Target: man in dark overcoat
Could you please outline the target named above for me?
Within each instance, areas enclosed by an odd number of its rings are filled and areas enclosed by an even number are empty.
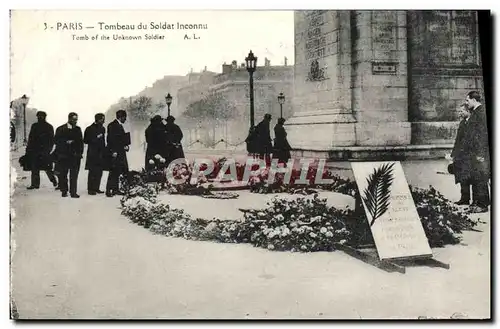
[[[110,197],[121,194],[119,190],[119,176],[128,173],[129,170],[126,152],[128,152],[131,143],[130,134],[129,132],[125,132],[123,125],[127,119],[127,113],[123,110],[116,111],[116,120],[114,120],[107,126],[107,147],[109,166],[109,173],[106,188],[106,196]]]
[[[465,101],[471,113],[468,123],[468,143],[466,143],[466,152],[471,156],[471,181],[474,204],[470,207],[470,212],[475,213],[480,213],[487,212],[490,203],[488,182],[490,178],[490,162],[489,147],[487,119],[485,109],[481,102],[481,95],[476,91],[472,91],[467,94]]]
[[[88,170],[88,176],[87,189],[89,195],[96,195],[104,192],[100,190],[100,187],[102,175],[105,168],[105,154],[106,150],[105,145],[105,129],[103,125],[105,121],[105,116],[102,112],[95,115],[95,122],[86,128],[84,134],[84,143],[88,145],[85,169]]]
[[[461,187],[461,199],[455,203],[458,205],[469,205],[471,196],[470,190],[471,188],[471,157],[467,150],[467,144],[469,141],[470,135],[467,130],[468,128],[468,120],[470,116],[470,112],[464,103],[459,110],[459,116],[461,120],[459,124],[455,141],[451,156],[453,160],[453,173],[455,177],[455,183],[459,183]]]
[[[68,114],[68,122],[58,127],[55,134],[56,154],[57,159],[56,166],[58,168],[59,176],[59,188],[62,193],[62,197],[67,197],[68,189],[68,173],[69,175],[69,191],[72,198],[77,198],[81,197],[77,193],[77,183],[81,162],[83,156],[84,146],[83,137],[81,128],[77,126],[78,116],[76,113],[72,112]]]
[[[166,131],[166,167],[173,161],[177,159],[180,159],[185,157],[182,146],[181,142],[183,138],[183,134],[181,129],[178,125],[174,123],[176,119],[172,116],[168,116],[166,119],[165,131]]]
[[[256,152],[259,156],[260,159],[265,159],[266,165],[270,165],[270,156],[272,152],[273,147],[272,145],[272,141],[270,133],[270,125],[272,117],[271,114],[265,114],[264,119],[255,127],[254,136],[255,142]]]
[[[42,111],[36,112],[37,122],[33,123],[30,130],[26,151],[26,157],[29,164],[29,168],[31,169],[31,184],[27,189],[39,189],[40,185],[40,172],[41,170],[45,171],[49,179],[55,187],[57,184],[57,180],[52,170],[53,164],[50,154],[54,145],[54,131],[53,126],[46,121],[46,113]]]

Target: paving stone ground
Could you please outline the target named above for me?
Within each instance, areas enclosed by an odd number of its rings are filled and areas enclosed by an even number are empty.
[[[405,274],[387,273],[340,252],[298,253],[268,251],[243,244],[225,244],[191,241],[154,235],[147,230],[131,223],[120,214],[118,198],[109,199],[103,196],[88,196],[84,191],[87,173],[82,170],[79,181],[81,199],[61,198],[42,174],[41,190],[26,191],[29,181],[25,172],[18,172],[19,179],[13,195],[12,244],[14,251],[12,262],[12,282],[13,296],[20,319],[76,319],[235,318],[306,318],[353,319],[434,317],[447,318],[457,314],[471,318],[490,318],[490,213],[478,215],[487,223],[479,225],[480,232],[465,232],[463,244],[434,249],[434,257],[451,265],[450,270],[422,267],[410,267]],[[439,160],[404,162],[403,167],[410,184],[425,187],[432,184],[447,197],[454,200],[460,196],[451,176],[438,173],[445,171],[447,162]],[[336,163],[337,171],[349,177],[348,163]],[[142,157],[134,156],[131,163],[143,163]],[[106,178],[104,174],[102,189]]]

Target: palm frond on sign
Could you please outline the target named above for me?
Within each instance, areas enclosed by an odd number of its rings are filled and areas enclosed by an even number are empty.
[[[368,185],[364,191],[364,196],[362,197],[366,207],[372,218],[370,224],[371,227],[378,218],[382,216],[388,209],[390,201],[390,196],[391,192],[390,188],[394,179],[393,173],[394,163],[389,163],[374,169],[373,173],[367,178]]]

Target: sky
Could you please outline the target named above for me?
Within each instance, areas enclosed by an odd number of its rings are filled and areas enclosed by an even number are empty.
[[[221,72],[221,65],[236,60],[241,64],[251,49],[259,59],[258,63],[263,66],[265,57],[271,60],[271,65],[283,65],[285,55],[290,66],[294,62],[294,40],[293,11],[145,11],[91,10],[82,11],[40,10],[13,10],[11,14],[10,76],[11,80],[10,99],[14,100],[25,94],[30,98],[29,106],[48,113],[48,120],[56,125],[64,123],[69,112],[78,112],[81,123],[90,123],[95,113],[105,111],[120,98],[134,95],[166,75],[186,75],[190,70],[201,71],[206,66],[209,71]],[[177,30],[177,22],[184,24],[206,24],[208,29],[194,30]],[[112,40],[114,34],[123,35],[142,36],[143,40]],[[119,30],[105,29],[104,26],[118,25],[135,26],[135,30]],[[175,29],[151,29],[151,21],[155,24],[171,24]],[[145,34],[165,36],[163,40],[145,40]],[[73,36],[88,36],[89,40],[73,40]],[[146,30],[137,29],[140,23],[148,26]],[[81,30],[71,30],[79,24],[83,26]],[[110,40],[100,40],[103,35],[109,36]],[[186,33],[191,40],[184,39]],[[193,34],[200,39],[193,40]]]

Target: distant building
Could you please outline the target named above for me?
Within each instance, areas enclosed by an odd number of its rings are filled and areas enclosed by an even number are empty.
[[[217,109],[209,109],[200,105],[200,110],[214,111],[215,115],[208,114],[199,118],[184,118],[188,124],[183,127],[185,136],[184,145],[196,148],[217,146],[216,148],[224,149],[245,148],[244,141],[247,135],[250,124],[249,83],[249,75],[243,63],[239,65],[235,60],[230,64],[223,64],[221,74],[199,79],[193,83],[179,90],[179,109],[187,111],[190,105],[201,101],[205,106],[208,102],[203,103],[202,99],[212,99],[211,104]],[[280,107],[276,97],[282,91],[288,99],[292,100],[293,86],[293,66],[271,66],[270,62],[266,57],[264,66],[258,66],[254,76],[255,123],[257,124],[263,117],[265,113],[270,113],[274,116],[272,126],[280,115]],[[283,115],[286,119],[292,115],[292,109],[291,102],[285,103],[283,109]],[[199,139],[203,145],[195,142]]]

